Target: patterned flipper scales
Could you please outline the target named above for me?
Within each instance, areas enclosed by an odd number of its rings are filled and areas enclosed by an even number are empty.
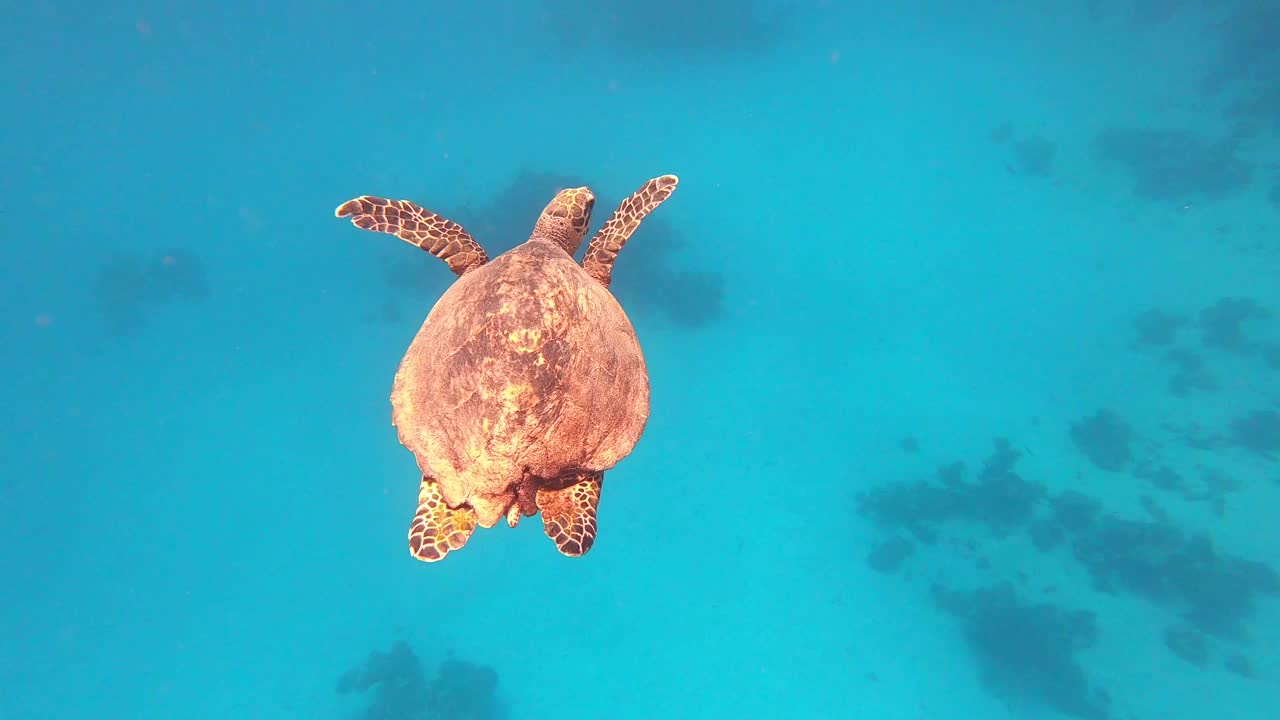
[[[537,506],[541,513],[546,535],[554,541],[559,551],[566,556],[578,557],[586,553],[593,545],[597,531],[597,510],[602,487],[603,472],[583,476],[578,482],[559,490],[538,489],[536,498]]]
[[[424,476],[420,488],[418,509],[410,527],[408,538],[410,551],[413,557],[425,562],[441,561],[449,552],[462,548],[471,536],[478,524],[475,512],[467,506],[451,510],[445,501],[440,486],[436,481]]]
[[[335,210],[336,217],[350,217],[353,224],[362,229],[391,234],[445,261],[454,272],[460,275],[489,261],[486,252],[460,225],[407,200],[392,200],[371,196],[361,196],[344,203]]]
[[[585,271],[607,288],[610,284],[612,270],[618,254],[645,217],[671,196],[678,184],[678,178],[673,175],[665,175],[649,181],[632,195],[621,202],[612,215],[589,242],[582,264]]]

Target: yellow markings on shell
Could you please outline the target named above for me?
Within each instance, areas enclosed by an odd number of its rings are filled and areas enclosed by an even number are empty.
[[[539,350],[543,343],[542,330],[535,328],[519,328],[508,333],[507,338],[511,345],[511,349],[523,353],[535,352]]]
[[[525,384],[514,384],[510,383],[502,390],[502,397],[504,404],[504,409],[508,412],[530,408],[539,400],[531,385]]]

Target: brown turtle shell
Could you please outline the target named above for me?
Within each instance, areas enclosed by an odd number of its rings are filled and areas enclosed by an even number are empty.
[[[649,415],[649,382],[644,357],[632,324],[613,295],[552,241],[534,239],[459,277],[433,307],[402,360],[391,392],[392,418],[402,444],[415,454],[422,473],[437,480],[450,507],[467,503],[475,509],[480,527],[493,527],[513,503],[528,505],[521,489],[557,488],[579,472],[606,471],[630,453],[642,434]]]

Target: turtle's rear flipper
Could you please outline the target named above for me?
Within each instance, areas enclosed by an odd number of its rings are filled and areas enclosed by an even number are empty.
[[[407,200],[393,200],[371,196],[362,196],[345,202],[335,210],[336,217],[350,217],[353,224],[362,229],[391,234],[445,261],[454,272],[460,275],[489,261],[486,252],[460,225]]]
[[[593,473],[582,477],[574,483],[560,490],[538,489],[536,501],[541,514],[546,535],[553,540],[561,553],[575,558],[584,554],[592,547],[597,531],[597,519],[596,514],[602,486],[603,473]]]
[[[590,241],[582,265],[586,272],[608,288],[611,282],[611,273],[618,254],[645,217],[671,196],[678,184],[678,178],[673,175],[665,175],[649,181],[629,197],[622,201],[605,223]]]
[[[420,489],[418,509],[409,529],[409,546],[412,556],[424,562],[433,562],[443,559],[449,552],[462,548],[477,527],[477,518],[473,510],[466,506],[450,509],[445,501],[439,483],[423,475]]]

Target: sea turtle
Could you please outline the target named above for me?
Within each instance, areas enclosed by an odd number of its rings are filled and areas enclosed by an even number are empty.
[[[616,256],[646,215],[673,194],[679,179],[669,174],[651,180],[622,202],[589,243],[581,266],[573,258],[588,231],[595,198],[588,186],[561,190],[542,211],[527,242],[493,259],[460,225],[408,201],[362,196],[343,203],[334,212],[359,228],[393,234],[445,261],[458,277],[434,305],[401,361],[391,391],[392,419],[402,444],[415,455],[421,474],[418,506],[408,534],[410,553],[421,561],[434,562],[463,547],[477,527],[491,528],[504,516],[513,528],[523,515],[542,514],[544,530],[564,555],[581,556],[591,548],[597,532],[596,513],[604,474],[632,451],[644,430],[649,414],[649,379],[641,347],[626,313],[608,289]]]

